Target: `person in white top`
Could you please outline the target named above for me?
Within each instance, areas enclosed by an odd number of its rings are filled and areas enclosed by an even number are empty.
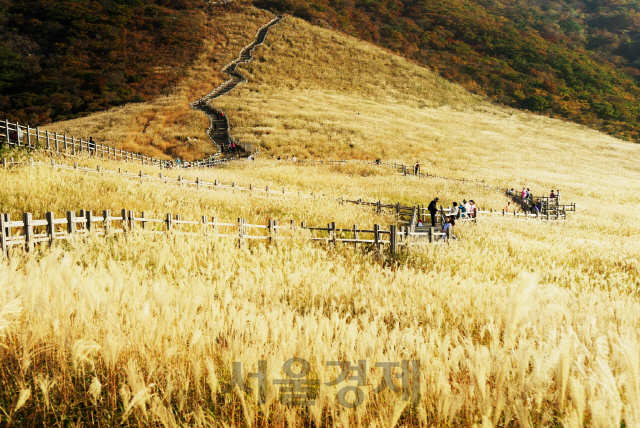
[[[471,218],[471,204],[465,200],[463,200],[464,204],[465,212],[465,217],[470,218]]]
[[[453,207],[450,209],[449,214],[450,216],[454,218],[454,219],[458,217],[459,211],[458,203],[457,202],[453,202]]]

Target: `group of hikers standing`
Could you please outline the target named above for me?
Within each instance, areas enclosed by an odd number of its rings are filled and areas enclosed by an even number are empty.
[[[519,193],[513,189],[515,188],[507,189],[506,194],[517,202],[520,202],[522,209],[526,211],[530,211],[534,214],[539,214],[548,208],[548,204],[555,204],[559,203],[560,195],[560,190],[551,190],[548,198],[542,197],[535,198],[529,188],[523,187]],[[505,212],[510,213],[514,210],[513,209],[510,201],[505,208]],[[520,200],[517,199],[519,195]]]
[[[442,231],[446,234],[441,238],[445,240],[447,239],[447,234],[450,233],[453,239],[458,239],[453,233],[453,227],[455,224],[456,220],[465,219],[475,219],[477,215],[477,208],[473,200],[469,200],[463,199],[462,203],[453,202],[452,206],[444,217]],[[438,206],[439,198],[435,197],[429,204],[427,208],[430,214],[432,227],[436,227],[436,221],[439,210]],[[422,222],[418,221],[418,226],[423,226]],[[452,232],[448,232],[450,228]]]

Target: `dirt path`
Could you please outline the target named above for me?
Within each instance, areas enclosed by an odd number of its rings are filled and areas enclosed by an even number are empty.
[[[223,83],[210,93],[198,100],[190,104],[193,109],[201,111],[209,118],[210,125],[206,133],[214,146],[222,153],[226,153],[229,151],[227,145],[232,138],[230,131],[230,124],[227,116],[221,109],[211,106],[209,102],[214,99],[224,95],[231,91],[241,83],[245,82],[246,78],[241,72],[237,70],[238,65],[250,62],[253,58],[253,50],[264,42],[270,29],[281,21],[283,17],[276,16],[273,20],[260,27],[253,41],[248,45],[242,49],[238,58],[225,66],[222,71],[232,78]],[[243,150],[244,146],[236,144]]]

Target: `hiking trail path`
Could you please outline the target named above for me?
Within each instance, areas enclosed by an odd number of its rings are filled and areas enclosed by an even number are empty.
[[[210,125],[206,132],[213,145],[218,148],[218,153],[229,153],[228,142],[232,139],[241,150],[247,151],[245,146],[235,141],[231,135],[228,116],[222,110],[211,105],[209,102],[228,93],[234,89],[240,84],[247,81],[245,77],[237,68],[240,64],[247,63],[253,60],[253,50],[265,41],[270,29],[284,19],[285,17],[277,16],[267,23],[260,27],[253,41],[242,49],[239,55],[236,59],[225,66],[221,71],[229,75],[232,78],[221,84],[211,92],[198,100],[191,103],[190,105],[192,109],[202,111],[210,121]]]

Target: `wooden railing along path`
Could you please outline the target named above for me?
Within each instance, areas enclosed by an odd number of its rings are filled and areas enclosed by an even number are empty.
[[[251,184],[243,186],[234,182],[226,183],[216,180],[209,182],[202,180],[197,176],[195,180],[185,178],[180,175],[176,178],[166,175],[161,172],[156,175],[146,174],[141,170],[137,173],[124,170],[120,168],[116,170],[111,170],[100,165],[93,167],[81,166],[76,162],[72,165],[67,165],[51,159],[50,163],[36,160],[31,157],[25,161],[17,161],[12,158],[2,158],[0,166],[6,170],[19,167],[34,168],[49,168],[57,172],[71,172],[100,175],[112,175],[139,182],[153,182],[161,184],[175,185],[187,188],[206,190],[230,190],[234,192],[245,192],[253,196],[262,197],[276,196],[293,197],[300,199],[309,199],[324,198],[325,194],[307,193],[300,191],[289,191],[284,187],[277,189],[273,186],[258,187]],[[374,202],[360,200],[352,200],[341,198],[330,198],[339,203],[351,203],[364,206],[374,207],[379,215],[384,210],[396,214],[400,224],[404,222],[401,219],[417,208],[405,206],[398,203],[393,204],[380,201]],[[410,223],[407,218],[404,223]]]
[[[280,239],[290,239],[298,237],[305,240],[325,242],[334,246],[338,243],[350,244],[357,248],[360,245],[369,245],[380,253],[383,246],[388,245],[391,254],[395,254],[401,247],[408,248],[413,245],[418,245],[443,243],[452,235],[439,232],[431,233],[429,240],[415,240],[406,228],[390,225],[388,230],[383,230],[380,225],[375,224],[372,229],[360,229],[357,224],[350,228],[337,228],[334,221],[325,227],[309,227],[302,221],[298,227],[295,221],[280,226],[276,220],[271,220],[265,225],[248,224],[246,219],[239,218],[236,223],[220,222],[214,217],[203,216],[198,220],[185,220],[179,215],[167,214],[162,218],[154,218],[143,213],[138,214],[132,210],[123,209],[116,215],[112,215],[111,210],[105,210],[99,215],[95,215],[89,210],[81,210],[78,217],[73,211],[67,212],[65,217],[57,218],[53,212],[47,212],[44,219],[34,219],[31,213],[25,212],[20,220],[11,220],[10,214],[0,214],[0,246],[4,254],[8,254],[11,247],[22,247],[28,252],[34,249],[35,244],[46,243],[52,245],[57,241],[90,236],[110,236],[137,231],[155,234],[173,233],[181,235],[198,235],[236,238],[241,246],[248,240],[267,240],[274,244]],[[306,231],[304,235],[294,233],[299,226],[299,231]],[[288,236],[282,230],[289,230]],[[323,236],[317,236],[318,231]]]
[[[488,186],[484,180],[448,177],[446,176],[419,172],[415,174],[413,166],[398,163],[361,160],[296,160],[295,163],[305,165],[341,165],[354,164],[379,165],[392,168],[397,172],[405,176],[411,176],[421,178],[438,179],[455,181],[464,183],[489,190],[498,191],[517,202],[522,203],[516,196],[509,194],[509,189],[498,186]],[[529,212],[530,204],[528,206],[522,205],[522,213],[514,209],[514,213],[506,213],[502,216],[514,215],[516,217],[520,216],[531,217],[562,217],[566,218],[567,213],[576,211],[576,203],[559,204],[559,199],[554,199],[543,196],[533,197],[536,201],[539,197],[543,202],[543,208],[538,215]],[[427,211],[422,204],[420,207],[420,218],[424,219]],[[491,214],[495,211],[491,209]]]
[[[124,150],[74,137],[45,130],[22,125],[5,120],[0,122],[0,148],[5,145],[9,147],[22,148],[29,150],[43,149],[53,154],[87,155],[106,160],[122,161],[144,165],[162,167],[167,160],[147,156],[139,153]],[[194,167],[208,168],[221,165],[225,160],[220,158],[218,154],[212,157],[193,162]]]

